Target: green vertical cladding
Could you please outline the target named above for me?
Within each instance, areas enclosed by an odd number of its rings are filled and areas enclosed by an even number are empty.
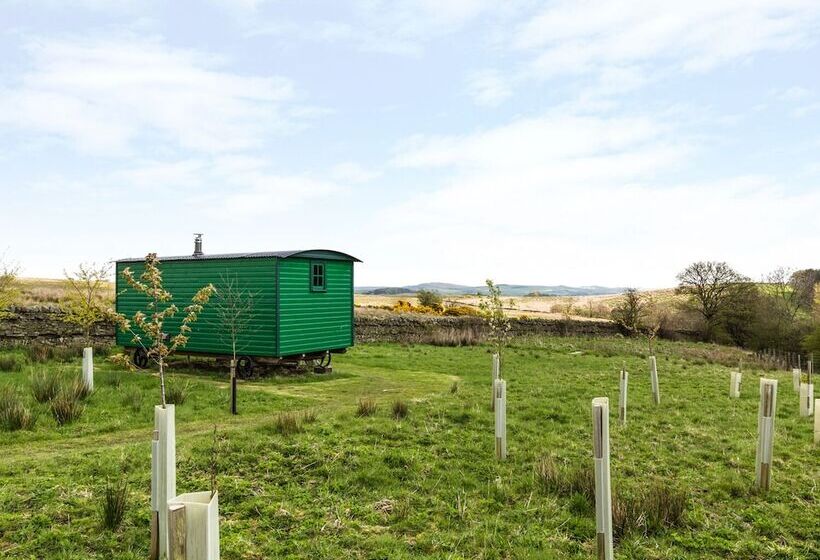
[[[279,354],[285,356],[327,350],[346,348],[352,345],[353,329],[352,311],[353,305],[352,287],[353,277],[353,262],[337,260],[319,260],[325,264],[326,291],[310,291],[310,264],[318,259],[289,258],[278,261],[279,299]]]
[[[276,301],[275,258],[254,258],[250,259],[214,259],[161,262],[159,266],[163,276],[164,287],[174,296],[172,301],[180,309],[175,317],[166,321],[164,331],[171,336],[177,335],[184,314],[184,309],[198,290],[210,283],[218,286],[224,278],[232,278],[240,290],[253,295],[253,309],[250,327],[241,335],[238,346],[240,354],[252,356],[276,356]],[[193,325],[186,351],[219,354],[231,354],[231,344],[218,318],[215,303],[216,299],[212,299],[204,308],[198,319]],[[122,270],[129,266],[137,279],[144,269],[143,263],[121,263],[117,264],[117,311],[124,314],[130,319],[138,310],[146,312],[147,299],[141,294],[130,288],[121,276]],[[117,333],[117,344],[130,347],[135,346],[129,333]]]

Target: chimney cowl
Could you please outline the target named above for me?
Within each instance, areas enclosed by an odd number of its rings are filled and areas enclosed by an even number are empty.
[[[195,239],[193,257],[200,257],[204,255],[202,248],[202,239],[203,233],[194,233]]]

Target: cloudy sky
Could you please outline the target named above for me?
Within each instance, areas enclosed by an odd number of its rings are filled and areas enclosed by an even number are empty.
[[[755,278],[778,266],[820,266],[820,3],[816,0],[564,1],[428,0],[327,2],[94,0],[4,0],[0,10],[0,253],[22,265],[24,276],[56,276],[80,262],[192,251],[191,232],[205,232],[206,253],[329,247],[358,255],[357,284],[375,285],[438,281],[478,284],[488,277],[509,283],[631,285],[648,288],[673,285],[675,274],[692,260],[719,258]]]

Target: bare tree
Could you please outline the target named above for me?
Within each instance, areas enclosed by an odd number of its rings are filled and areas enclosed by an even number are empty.
[[[236,405],[236,397],[237,385],[236,374],[237,356],[247,345],[245,334],[248,330],[254,315],[254,294],[240,287],[237,275],[222,274],[216,288],[216,296],[212,304],[214,306],[217,322],[216,326],[224,343],[229,344],[231,348],[232,359],[230,366],[231,392],[231,414],[237,414]]]
[[[64,312],[66,321],[78,325],[82,330],[87,343],[91,345],[91,333],[94,325],[105,318],[108,312],[103,299],[103,292],[106,287],[111,269],[111,263],[98,264],[92,263],[84,263],[79,265],[77,270],[71,273],[65,272],[67,295],[61,306]]]
[[[676,277],[680,281],[676,292],[689,296],[689,302],[692,306],[704,319],[706,323],[706,338],[710,340],[715,338],[722,316],[729,308],[736,297],[750,286],[750,279],[738,273],[725,262],[707,261],[700,261],[690,265]]]
[[[8,308],[16,301],[19,294],[19,285],[18,281],[19,267],[6,261],[4,255],[0,255],[0,320],[8,315]]]
[[[623,296],[619,303],[613,308],[611,313],[612,319],[627,331],[631,335],[639,333],[642,330],[647,313],[647,302],[644,296],[636,289],[632,288],[628,288],[623,294]]]

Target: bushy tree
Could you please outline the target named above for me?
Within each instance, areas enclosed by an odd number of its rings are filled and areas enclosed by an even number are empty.
[[[129,319],[124,314],[112,313],[112,317],[122,331],[132,334],[132,341],[145,351],[149,359],[158,366],[161,390],[161,405],[166,407],[165,363],[169,355],[186,346],[192,328],[204,306],[215,292],[214,286],[210,284],[199,289],[193,297],[189,305],[184,308],[185,315],[176,334],[172,336],[164,330],[166,320],[173,318],[180,310],[172,301],[173,296],[163,285],[160,263],[155,252],[146,255],[143,273],[137,279],[129,266],[120,273],[130,288],[147,297],[146,312],[138,311]],[[132,365],[128,356],[121,354],[111,358],[116,362],[127,367]]]
[[[111,269],[111,264],[84,263],[79,265],[77,270],[71,273],[65,272],[67,295],[61,305],[64,312],[64,319],[68,322],[78,325],[82,330],[87,343],[91,343],[91,333],[95,324],[103,320],[109,312],[102,298]]]
[[[622,298],[612,310],[611,315],[612,319],[624,329],[628,334],[633,335],[639,333],[644,327],[644,323],[647,313],[647,305],[646,298],[636,289],[632,288],[628,288],[623,294]]]

